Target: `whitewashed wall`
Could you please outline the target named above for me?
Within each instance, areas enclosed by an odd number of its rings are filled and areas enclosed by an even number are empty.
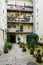
[[[37,33],[38,34],[40,38],[39,39],[40,42],[41,40],[40,41],[41,37],[43,42],[43,0],[33,0],[34,4],[34,17],[35,29],[35,33]]]
[[[6,23],[7,20],[6,13],[7,15],[6,8],[5,0],[0,0],[0,49],[2,52],[4,44],[6,40],[6,33],[7,25],[7,21]]]

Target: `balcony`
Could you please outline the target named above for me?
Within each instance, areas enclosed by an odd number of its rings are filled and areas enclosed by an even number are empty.
[[[31,6],[26,6],[16,5],[12,5],[8,4],[7,7],[7,11],[13,12],[17,12],[21,11],[22,12],[27,12],[30,13],[28,12],[32,13],[33,11],[33,7]]]
[[[33,29],[27,29],[29,30],[25,29],[26,30],[22,29],[24,30],[13,28],[8,28],[7,31],[7,33],[18,33],[16,34],[23,33],[29,33],[33,32]]]
[[[21,16],[16,17],[14,16],[7,16],[7,22],[11,22],[18,23],[33,23],[33,21],[32,17],[28,16],[24,18],[23,16],[19,17]]]

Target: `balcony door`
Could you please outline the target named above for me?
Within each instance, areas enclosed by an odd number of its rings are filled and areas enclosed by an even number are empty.
[[[23,25],[21,25],[20,28],[20,32],[23,32]]]

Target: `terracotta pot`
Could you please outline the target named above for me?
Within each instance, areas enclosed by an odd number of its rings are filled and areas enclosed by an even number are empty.
[[[43,49],[43,46],[42,47]]]
[[[36,61],[38,62],[42,62],[42,56],[38,56],[37,58],[36,56]]]
[[[33,55],[34,54],[34,50],[30,50],[30,54]]]

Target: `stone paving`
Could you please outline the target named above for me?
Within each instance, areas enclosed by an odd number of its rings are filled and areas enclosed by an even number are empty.
[[[12,50],[10,50],[8,54],[2,54],[0,57],[0,65],[27,65],[27,63],[33,61],[33,59],[31,55],[26,52],[22,52],[22,48],[21,47],[20,49],[18,44],[14,44]]]

